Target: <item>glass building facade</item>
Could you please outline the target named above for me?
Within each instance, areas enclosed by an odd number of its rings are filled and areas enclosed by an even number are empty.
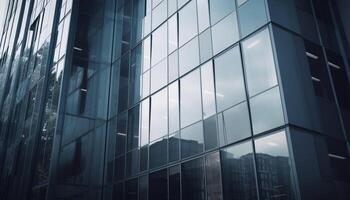
[[[346,0],[113,0],[3,0],[0,5],[0,197],[5,200],[98,200],[259,200],[350,199],[350,2]]]

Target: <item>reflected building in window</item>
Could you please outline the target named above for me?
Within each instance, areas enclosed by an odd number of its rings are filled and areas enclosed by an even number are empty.
[[[350,55],[349,2],[344,0],[84,0],[2,0],[0,4],[0,198],[6,200],[82,199],[93,200],[291,200],[327,199],[350,200]]]

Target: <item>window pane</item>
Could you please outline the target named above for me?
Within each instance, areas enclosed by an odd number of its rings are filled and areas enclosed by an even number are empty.
[[[126,182],[125,187],[125,199],[132,200],[138,200],[138,179],[136,178],[131,180],[130,180]]]
[[[235,10],[235,4],[234,0],[210,0],[211,21],[212,26],[213,25],[221,19],[227,15],[231,12]]]
[[[167,173],[167,169],[165,169],[149,174],[149,199],[151,200],[155,200],[159,199],[159,200],[168,198],[168,186]]]
[[[199,70],[196,70],[181,79],[180,86],[180,98],[181,120],[181,127],[185,127],[201,119],[202,117],[201,93]]]
[[[153,66],[167,56],[167,23],[165,23],[152,33],[152,65]]]
[[[200,34],[199,38],[200,46],[200,59],[201,63],[206,61],[212,57],[213,56],[212,47],[212,41],[211,30],[210,28]]]
[[[152,30],[154,30],[156,28],[163,22],[167,19],[167,0],[164,0],[163,2],[159,4],[156,8],[153,9],[152,14]],[[154,4],[153,5],[154,7]]]
[[[226,135],[227,141],[228,143],[232,143],[237,141],[248,137],[251,136],[251,132],[249,115],[247,103],[245,102],[244,102],[229,109],[225,111],[224,112],[224,119],[226,131]]]
[[[178,45],[178,38],[177,21],[177,15],[173,15],[168,21],[168,32],[169,30],[168,37],[168,43],[169,53],[170,53],[177,49]]]
[[[151,51],[151,38],[150,36],[148,37],[143,41],[142,50],[142,55],[143,57],[142,62],[142,66],[143,72],[147,71],[150,67]]]
[[[141,47],[139,44],[139,46],[135,48],[132,52],[131,65],[130,64],[129,79],[129,106],[131,106],[135,104],[140,100],[141,92]]]
[[[170,85],[169,86],[169,133],[174,133],[174,132],[179,130],[179,93],[178,80]]]
[[[144,73],[143,75],[143,79],[142,88],[143,86],[142,96],[143,98],[148,96],[150,93],[150,71],[148,71]]]
[[[205,146],[205,150],[209,150],[217,147],[218,145],[217,125],[217,121],[216,116],[214,116],[204,120],[204,136]]]
[[[199,158],[182,164],[182,174],[181,172],[182,180],[182,200],[205,200],[205,179],[204,164],[204,160],[203,158]]]
[[[169,55],[168,60],[168,68],[169,78],[169,82],[171,82],[176,79],[177,79],[179,75],[178,60],[178,52],[176,49],[176,51]]]
[[[253,200],[257,199],[256,184],[256,179],[254,169],[253,153],[252,142],[246,142],[244,143],[235,145],[221,150],[222,176],[223,189],[224,199],[243,200]]]
[[[253,130],[254,134],[256,134],[275,128],[284,124],[284,120],[282,107],[279,90],[278,86],[268,91],[251,98],[250,102]]]
[[[216,24],[212,27],[213,47],[213,51],[214,55],[220,52],[225,49],[239,40],[239,35],[237,21],[236,12],[234,12],[228,16],[218,23]]]
[[[180,200],[180,165],[169,168],[169,200]]]
[[[249,95],[253,96],[258,93],[277,85],[277,79],[275,70],[275,66],[273,56],[272,48],[268,28],[251,37],[243,42],[243,53],[248,87]]]
[[[139,171],[139,150],[137,149],[126,154],[126,174],[127,176],[131,176],[137,174]]]
[[[180,8],[188,2],[190,0],[178,0],[178,8]]]
[[[181,157],[184,158],[198,154],[202,152],[203,152],[204,141],[203,134],[203,126],[202,122],[199,122],[186,128],[182,130],[181,131]]]
[[[163,60],[151,69],[151,93],[153,93],[161,88],[167,84],[167,59],[165,59]]]
[[[149,98],[142,102],[142,111],[141,116],[142,114],[141,121],[141,135],[140,142],[141,146],[147,145],[149,140],[149,107],[150,103]]]
[[[197,0],[198,14],[198,22],[199,32],[201,32],[210,26],[209,17],[209,11],[208,0]]]
[[[201,67],[201,80],[202,86],[203,106],[203,117],[206,118],[214,114],[215,114],[216,110],[215,105],[215,100],[214,81],[213,66],[212,61],[210,61],[206,63]]]
[[[138,104],[137,106],[130,110],[129,109],[128,118],[128,123],[127,142],[127,149],[130,150],[138,147],[139,145],[139,125],[140,125],[139,121],[140,117],[140,107]]]
[[[151,101],[151,124],[150,137],[150,141],[154,141],[154,140],[166,135],[168,130],[168,126],[167,121],[168,121],[167,114],[167,87],[159,92],[152,96]]]
[[[240,29],[243,37],[251,33],[256,30],[260,27],[267,23],[267,18],[266,9],[264,3],[266,1],[254,0],[250,0],[252,1],[248,1],[244,4],[238,8],[239,17],[240,23]]]
[[[140,171],[144,171],[148,169],[148,147],[147,145],[140,148]]]
[[[180,135],[179,133],[175,133],[174,135],[169,136],[168,144],[169,146],[169,162],[171,162],[178,161],[180,157]]]
[[[196,5],[196,1],[192,1],[189,3],[183,8],[179,11],[179,45],[181,46],[191,39],[197,35],[197,18]]]
[[[221,171],[220,156],[219,152],[215,152],[217,153],[213,153],[206,156],[206,176],[207,196],[207,200],[222,200],[222,194],[221,175]]]
[[[139,200],[148,200],[148,176],[146,175],[139,177]]]
[[[162,138],[162,139],[155,141],[150,144],[150,164],[150,169],[161,166],[167,163],[167,140],[166,138]]]
[[[170,16],[177,11],[177,0],[168,0],[168,16]]]
[[[287,199],[296,199],[294,192],[294,188],[292,179],[292,175],[289,156],[288,148],[285,133],[284,131],[265,137],[255,140],[255,147],[256,155],[257,169],[259,180],[259,191],[261,199],[271,199],[277,196],[283,196]]]
[[[125,176],[125,156],[120,156],[122,157],[119,157],[115,159],[114,172],[114,179],[115,181],[122,180]]]
[[[197,37],[192,40],[179,49],[179,65],[180,75],[182,75],[186,73],[195,67],[199,65],[199,54],[198,37]]]
[[[246,99],[242,66],[240,56],[239,48],[235,47],[219,57],[215,61],[215,74],[216,90],[217,108],[219,112],[225,109]]]
[[[117,119],[117,124],[116,141],[116,156],[120,155],[125,153],[126,148],[127,124],[127,113],[124,114],[120,115],[119,115]]]

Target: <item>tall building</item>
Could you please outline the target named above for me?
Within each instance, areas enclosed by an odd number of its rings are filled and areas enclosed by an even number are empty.
[[[346,0],[1,0],[0,5],[0,199],[9,200],[236,200],[350,200],[350,1]]]

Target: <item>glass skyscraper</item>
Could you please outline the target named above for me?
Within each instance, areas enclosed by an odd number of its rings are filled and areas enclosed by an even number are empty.
[[[350,1],[346,0],[1,0],[0,5],[0,199],[11,200],[251,200],[350,200]]]

